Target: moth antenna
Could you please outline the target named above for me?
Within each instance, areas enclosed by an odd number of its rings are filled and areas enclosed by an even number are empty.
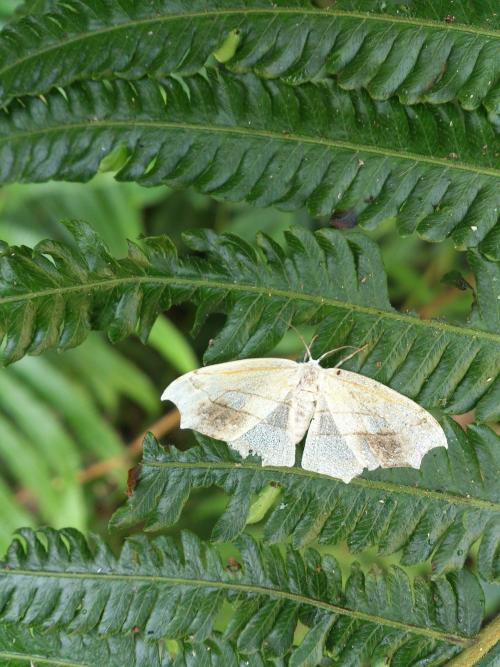
[[[305,361],[313,359],[312,358],[311,351],[311,347],[314,340],[315,340],[316,336],[314,336],[309,345],[308,345],[303,337],[296,327],[290,322],[288,325],[296,334],[304,345],[306,351],[307,357],[305,355],[304,359]]]
[[[301,339],[306,349],[306,355],[304,355],[304,363],[313,359],[311,349],[314,342],[317,338],[317,334],[314,335],[311,340],[309,344],[307,344],[302,336],[297,332]]]
[[[319,357],[318,362],[320,362],[324,359],[338,351],[343,349],[347,349],[349,348],[359,350],[359,348],[355,348],[355,346],[347,345],[345,345],[328,351]]]
[[[309,360],[312,360],[313,357],[312,356],[311,349],[315,340],[319,337],[318,336],[316,333],[311,339],[311,340],[308,346]]]
[[[360,352],[364,351],[368,346],[368,344],[365,344],[365,345],[360,348],[359,348],[352,353],[350,354],[346,357],[338,362],[333,368],[337,368]]]

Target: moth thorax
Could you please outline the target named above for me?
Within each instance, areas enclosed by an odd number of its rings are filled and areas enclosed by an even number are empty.
[[[315,364],[305,363],[302,366],[302,376],[292,399],[292,403],[289,415],[289,431],[293,438],[293,442],[299,442],[304,436],[308,428],[314,412],[316,402],[318,387],[318,376],[319,366]]]

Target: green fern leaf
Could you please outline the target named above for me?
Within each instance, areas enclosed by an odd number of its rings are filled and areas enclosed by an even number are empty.
[[[407,105],[427,101],[437,104],[458,99],[465,109],[475,109],[482,104],[493,113],[497,113],[499,64],[498,51],[498,19],[491,5],[477,0],[450,9],[442,0],[439,8],[430,2],[409,3],[401,9],[403,3],[340,0],[326,12],[315,8],[309,0],[289,0],[277,4],[267,0],[159,0],[147,3],[74,0],[55,4],[54,11],[28,16],[4,29],[0,43],[0,99],[3,105],[14,96],[45,93],[53,86],[62,86],[81,78],[101,78],[111,71],[117,76],[132,79],[147,75],[192,74],[198,71],[232,31],[239,31],[239,46],[229,65],[240,71],[252,70],[265,78],[281,77],[293,83],[335,75],[345,89],[365,87],[375,99],[385,99],[396,94]]]
[[[115,260],[91,228],[81,223],[68,223],[77,247],[54,241],[44,241],[31,250],[25,247],[4,247],[0,262],[0,331],[5,362],[12,362],[27,354],[38,354],[51,347],[66,348],[81,344],[92,327],[105,330],[114,342],[138,331],[145,339],[158,314],[173,304],[188,301],[198,305],[196,327],[201,326],[206,315],[215,311],[228,314],[226,324],[205,355],[206,362],[260,355],[271,351],[292,322],[317,324],[318,338],[314,347],[315,355],[343,344],[370,346],[347,366],[376,379],[417,400],[425,407],[442,409],[449,414],[459,414],[476,407],[480,416],[493,420],[498,416],[500,341],[495,316],[485,315],[482,305],[495,291],[498,266],[473,254],[473,265],[477,278],[477,301],[472,328],[427,320],[394,311],[389,302],[384,271],[377,246],[360,232],[344,233],[325,229],[314,234],[298,226],[287,233],[287,250],[262,234],[256,248],[234,236],[202,232],[186,236],[186,242],[194,254],[180,259],[167,237],[145,239],[140,247],[131,243],[128,258]]]
[[[198,234],[186,239],[193,250],[207,252],[211,260],[202,263],[197,259],[180,261],[167,239],[146,239],[143,251],[132,245],[129,258],[119,261],[113,259],[91,229],[80,224],[70,224],[80,250],[55,242],[41,242],[32,253],[25,248],[6,248],[0,263],[4,279],[0,304],[5,339],[5,360],[12,361],[27,352],[38,353],[52,346],[70,347],[84,339],[91,327],[104,328],[115,341],[139,329],[146,335],[159,310],[186,299],[200,304],[199,320],[213,309],[229,313],[226,326],[205,355],[208,362],[269,351],[285,332],[289,321],[319,321],[317,350],[330,349],[339,343],[372,343],[371,353],[352,365],[431,406],[445,406],[452,413],[464,411],[483,401],[494,403],[498,362],[498,334],[488,332],[493,320],[483,318],[479,308],[475,312],[473,330],[435,322],[426,322],[390,310],[382,267],[376,246],[358,232],[348,235],[324,230],[316,235],[298,228],[288,235],[289,257],[265,236],[261,240],[263,251],[257,251],[235,237]],[[493,291],[495,274],[490,271],[490,264],[476,255],[476,271],[482,270],[478,288],[479,302]],[[307,285],[301,277],[308,275]],[[464,359],[464,345],[468,353]]]
[[[0,661],[3,667],[49,666],[60,667],[123,667],[126,663],[127,667],[163,667],[172,663],[167,657],[162,659],[158,644],[145,642],[132,636],[110,637],[106,638],[93,635],[81,635],[36,631],[24,626],[10,625],[0,625]]]
[[[352,210],[358,223],[371,228],[389,216],[396,216],[401,234],[419,233],[425,239],[439,242],[450,236],[458,249],[478,246],[492,258],[500,256],[500,248],[496,248],[499,200],[494,132],[483,112],[464,112],[454,105],[405,107],[395,100],[374,103],[364,92],[344,92],[331,80],[293,88],[281,82],[263,81],[252,75],[236,76],[211,70],[183,81],[168,79],[161,84],[145,79],[135,82],[83,83],[38,99],[15,103],[0,116],[0,181],[86,180],[95,174],[102,159],[119,146],[127,147],[128,158],[116,177],[149,185],[195,186],[198,190],[226,199],[291,210],[306,206],[314,216],[330,215],[334,210]]]
[[[188,641],[178,642],[176,657],[165,663],[171,667],[196,667],[200,665],[208,667],[285,667],[285,660],[268,659],[260,652],[242,655],[233,644],[215,633],[210,639],[204,642]]]
[[[216,634],[205,642],[188,641],[175,643],[175,650],[172,654],[151,642],[145,643],[140,640],[133,641],[130,637],[115,637],[105,638],[94,635],[65,635],[61,633],[42,633],[11,625],[0,627],[0,657],[3,667],[26,667],[27,663],[31,665],[51,665],[58,667],[120,667],[125,664],[129,667],[285,667],[291,665],[310,667],[314,664],[302,659],[298,651],[292,660],[267,658],[260,653],[242,655],[231,643]],[[407,642],[407,646],[412,648],[413,657],[425,660],[425,665],[437,665],[452,653],[447,646],[438,645],[429,649],[425,644]],[[400,660],[408,656],[408,650],[397,652],[390,665],[397,665]],[[321,657],[317,664],[332,664],[325,661],[321,647],[315,647],[316,655]],[[404,667],[417,664],[406,661]]]
[[[166,637],[203,641],[209,637],[223,605],[232,603],[231,620],[223,634],[244,654],[253,654],[265,648],[271,656],[283,657],[291,652],[290,665],[311,665],[310,657],[324,651],[337,656],[342,665],[367,657],[368,650],[390,658],[418,639],[420,654],[435,651],[450,657],[473,642],[481,626],[483,611],[483,591],[473,574],[465,570],[429,581],[417,577],[413,586],[403,570],[392,566],[386,575],[377,570],[365,575],[355,564],[344,586],[339,566],[334,558],[309,549],[302,554],[289,548],[284,556],[278,547],[263,547],[248,536],[241,536],[236,543],[240,556],[241,566],[225,568],[214,547],[203,543],[192,534],[183,533],[180,549],[172,538],[162,537],[149,541],[142,535],[127,539],[120,556],[116,559],[99,539],[92,549],[80,534],[70,529],[57,532],[46,528],[40,535],[25,529],[13,543],[0,569],[0,616],[3,622],[68,630],[72,633],[96,632],[105,635],[128,632],[139,627],[150,642]],[[294,632],[299,621],[309,629],[299,649],[293,649]]]
[[[93,633],[84,635],[37,631],[22,626],[10,625],[0,625],[0,661],[3,667],[38,667],[44,665],[60,667],[132,667],[284,667],[284,663],[268,660],[260,653],[242,656],[232,644],[217,634],[204,642],[187,641],[183,642],[175,642],[175,651],[171,653],[163,646],[164,642],[146,642],[141,638],[130,636],[119,636],[103,637]]]
[[[54,10],[56,7],[57,0],[19,0],[11,0],[13,1],[12,14],[13,14],[10,18],[11,21],[21,18],[36,14],[44,14]]]
[[[278,490],[264,524],[264,537],[270,544],[290,540],[297,549],[317,540],[321,543],[332,544],[346,541],[351,551],[357,552],[375,545],[384,556],[402,549],[402,564],[411,565],[431,559],[434,573],[442,573],[463,568],[473,544],[480,540],[477,569],[484,579],[500,582],[500,496],[498,486],[500,471],[500,437],[485,426],[470,426],[467,435],[450,419],[443,422],[450,449],[436,449],[427,454],[419,471],[409,468],[368,472],[346,484],[328,477],[299,468],[262,467],[257,458],[244,460],[224,444],[198,435],[199,445],[185,452],[170,448],[164,451],[150,434],[145,440],[143,460],[134,492],[125,507],[119,509],[111,521],[112,528],[124,528],[144,522],[147,530],[161,530],[176,523],[193,490],[217,485],[229,494],[230,502],[214,528],[213,539],[231,541],[245,528],[254,499],[271,486]]]

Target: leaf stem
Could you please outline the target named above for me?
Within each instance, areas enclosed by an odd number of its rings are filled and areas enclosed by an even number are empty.
[[[500,616],[497,616],[494,620],[486,625],[475,638],[472,644],[456,657],[455,659],[448,663],[448,667],[471,667],[481,660],[492,649],[500,642]],[[493,667],[493,661],[490,666]]]
[[[476,498],[456,495],[445,492],[431,490],[415,486],[405,486],[398,483],[373,480],[357,477],[350,481],[349,485],[381,490],[386,492],[399,493],[462,505],[500,512],[500,503]],[[256,464],[221,462],[214,463],[208,462],[167,462],[143,460],[140,465],[145,467],[183,469],[206,469],[210,470],[217,469],[234,471],[247,469],[265,472],[277,471],[281,475],[318,478],[332,481],[333,477],[296,467],[286,468],[271,466],[263,466]],[[334,481],[341,483],[340,479]]]
[[[498,169],[474,165],[447,158],[440,158],[367,144],[359,144],[348,141],[302,135],[286,132],[286,133],[249,127],[205,125],[198,123],[188,123],[184,122],[121,120],[114,119],[110,120],[93,120],[84,122],[62,123],[60,125],[16,132],[10,131],[8,135],[0,138],[0,144],[26,138],[31,138],[37,135],[45,135],[70,130],[85,130],[91,128],[117,128],[175,130],[188,130],[194,132],[206,132],[212,134],[225,134],[255,138],[267,141],[291,142],[353,151],[363,154],[369,154],[411,161],[415,163],[441,167],[446,169],[470,172],[474,174],[498,178],[499,173]]]

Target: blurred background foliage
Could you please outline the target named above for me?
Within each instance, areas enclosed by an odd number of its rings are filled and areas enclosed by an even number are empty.
[[[147,346],[133,339],[114,347],[100,335],[94,333],[83,346],[68,352],[27,358],[0,372],[0,552],[4,551],[16,527],[40,525],[73,526],[85,531],[105,532],[109,515],[124,500],[127,471],[134,459],[123,454],[138,452],[141,434],[153,425],[166,432],[170,423],[160,419],[166,409],[159,400],[162,389],[176,376],[196,367],[220,320],[211,317],[204,332],[193,341],[189,335],[193,313],[186,307],[174,309],[157,322]],[[306,214],[254,209],[247,206],[224,204],[191,192],[176,192],[165,187],[148,189],[133,184],[116,182],[111,173],[101,173],[88,184],[54,183],[39,185],[16,185],[0,188],[0,240],[31,246],[43,238],[65,238],[60,219],[86,220],[94,227],[117,256],[126,253],[126,239],[144,235],[170,234],[182,252],[181,232],[202,227],[234,233],[251,241],[260,229],[279,240],[285,229],[296,223],[315,229],[332,223],[327,219],[313,220]],[[473,296],[472,290],[460,277],[472,282],[464,254],[457,253],[449,242],[432,245],[414,237],[400,238],[391,219],[371,234],[379,242],[385,263],[393,306],[403,310],[415,311],[425,317],[445,317],[456,322],[465,321]],[[218,490],[208,490],[192,497],[178,528],[188,528],[207,538],[227,499]],[[340,545],[333,550],[345,568],[354,560],[386,566],[398,558],[380,559],[371,550],[355,557]],[[301,358],[304,346],[292,332],[278,345],[277,354]],[[6,21],[21,3],[16,0],[0,0],[0,23]],[[167,436],[179,447],[192,445],[191,435],[174,430]],[[499,601],[492,589],[487,591],[490,614]],[[32,0],[30,6],[45,3],[49,0]],[[258,523],[250,532],[259,533]]]

